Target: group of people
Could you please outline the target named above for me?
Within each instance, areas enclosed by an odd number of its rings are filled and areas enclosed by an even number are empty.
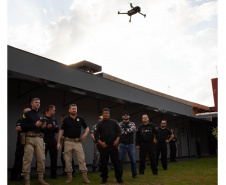
[[[89,184],[90,182],[87,176],[87,169],[85,161],[85,156],[82,144],[86,139],[89,132],[89,128],[85,120],[77,114],[77,105],[72,103],[69,107],[69,116],[61,115],[62,125],[60,129],[54,116],[55,112],[55,105],[49,105],[43,115],[39,112],[40,104],[40,98],[33,98],[31,101],[31,109],[28,108],[24,109],[22,118],[17,122],[16,129],[18,133],[17,149],[15,155],[15,161],[11,176],[13,180],[19,176],[22,168],[21,177],[24,178],[25,185],[30,185],[30,174],[32,158],[35,153],[38,180],[39,184],[48,185],[43,179],[45,172],[45,158],[49,150],[51,165],[51,178],[57,179],[57,160],[58,150],[61,150],[61,156],[64,172],[67,176],[66,183],[72,182],[72,178],[75,174],[73,156],[73,151],[78,159],[79,170],[82,174],[83,182]],[[160,127],[157,127],[150,122],[147,114],[142,115],[142,123],[137,129],[135,123],[131,122],[129,113],[126,110],[122,115],[122,122],[118,123],[117,121],[110,118],[110,109],[104,108],[101,116],[99,116],[98,122],[91,131],[91,136],[94,142],[94,149],[93,172],[99,167],[102,179],[101,184],[107,183],[108,175],[108,164],[110,156],[115,172],[115,176],[119,184],[123,183],[122,177],[123,173],[123,167],[124,157],[127,152],[130,159],[132,178],[137,178],[136,162],[135,153],[135,149],[139,149],[139,156],[140,160],[139,171],[139,176],[144,174],[146,162],[148,160],[152,170],[153,175],[158,175],[158,160],[161,153],[161,161],[163,169],[167,171],[167,143],[177,142],[173,132],[168,129],[166,120],[162,120]],[[175,161],[176,152],[169,157],[171,162]],[[58,133],[58,139],[54,138],[56,133]],[[84,130],[84,135],[81,131],[82,126]]]

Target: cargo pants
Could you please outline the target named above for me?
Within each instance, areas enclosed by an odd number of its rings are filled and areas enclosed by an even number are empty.
[[[79,170],[82,172],[86,172],[88,171],[86,165],[85,161],[85,157],[83,149],[81,142],[65,141],[64,142],[64,152],[63,154],[65,162],[65,172],[68,173],[72,173],[72,156],[74,151],[79,165]]]
[[[24,176],[25,180],[26,180],[30,179],[31,161],[32,163],[33,154],[37,155],[36,156],[37,162],[37,175],[43,175],[45,172],[45,144],[42,137],[26,137],[26,142],[24,146],[24,152],[23,163],[22,176]]]

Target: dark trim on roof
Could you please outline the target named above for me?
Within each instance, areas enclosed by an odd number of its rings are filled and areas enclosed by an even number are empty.
[[[8,70],[12,73],[26,75],[32,78],[42,79],[72,87],[80,89],[97,94],[114,98],[127,101],[133,103],[141,104],[147,106],[157,108],[158,110],[167,112],[167,111],[194,117],[192,107],[179,102],[147,92],[141,90],[124,84],[88,73],[77,69],[74,69],[68,66],[40,56],[9,46],[8,47]]]

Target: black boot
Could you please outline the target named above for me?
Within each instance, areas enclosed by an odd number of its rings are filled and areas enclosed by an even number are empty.
[[[122,179],[120,177],[118,180],[117,178],[117,183],[121,184],[124,183]]]
[[[102,180],[101,184],[106,184],[107,182],[107,178],[102,178]]]
[[[96,167],[93,167],[92,173],[95,173],[96,171]]]

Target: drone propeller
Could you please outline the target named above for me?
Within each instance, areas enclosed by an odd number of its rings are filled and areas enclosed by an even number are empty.
[[[131,2],[130,5],[132,9],[133,7],[132,3]]]
[[[143,14],[139,12],[138,13],[144,16],[145,19],[146,15],[147,14]]]

